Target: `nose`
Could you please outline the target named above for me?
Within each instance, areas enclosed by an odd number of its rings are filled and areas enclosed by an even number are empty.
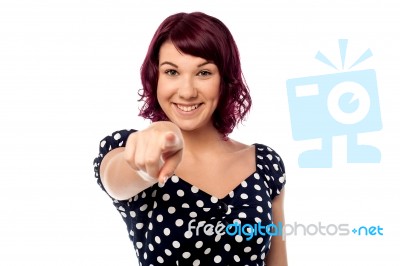
[[[189,99],[196,98],[197,96],[197,90],[195,86],[195,84],[192,78],[190,77],[184,77],[186,78],[182,78],[182,81],[179,86],[178,90],[178,94],[180,98],[185,99]]]

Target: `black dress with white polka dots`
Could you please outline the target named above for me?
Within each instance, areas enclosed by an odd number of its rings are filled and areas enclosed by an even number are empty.
[[[129,199],[121,201],[113,199],[113,204],[120,213],[127,226],[128,232],[140,264],[144,266],[159,265],[264,265],[264,259],[269,250],[272,232],[266,233],[273,223],[271,207],[273,198],[278,195],[285,184],[285,171],[283,162],[276,152],[267,146],[259,144],[254,144],[256,149],[256,171],[244,180],[225,197],[220,199],[205,192],[174,175],[163,185],[157,183]],[[111,150],[118,147],[123,147],[130,133],[136,130],[120,130],[103,139],[100,143],[100,152],[94,161],[95,176],[100,187],[105,191],[99,176],[99,167],[104,156]],[[254,227],[259,225],[267,227]]]

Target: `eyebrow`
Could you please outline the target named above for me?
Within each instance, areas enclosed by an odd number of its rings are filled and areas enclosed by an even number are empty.
[[[168,61],[164,61],[164,62],[160,64],[160,66],[165,65],[170,65],[176,68],[180,68],[175,64],[173,63]],[[210,63],[213,63],[210,61],[206,61],[202,63],[197,66],[197,67],[201,67]]]

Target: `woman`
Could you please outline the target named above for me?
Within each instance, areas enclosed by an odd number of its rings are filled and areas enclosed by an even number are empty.
[[[175,14],[165,19],[157,30],[151,42],[141,70],[143,89],[140,95],[144,104],[139,115],[152,120],[152,124],[144,130],[123,130],[115,132],[101,141],[99,155],[94,161],[95,172],[99,185],[107,192],[126,223],[129,234],[141,265],[265,265],[287,265],[285,242],[278,236],[270,237],[275,233],[264,228],[269,225],[284,223],[283,203],[285,178],[284,165],[277,153],[267,146],[259,144],[245,145],[227,137],[238,123],[243,120],[251,105],[251,99],[242,74],[237,46],[229,30],[220,20],[200,12]],[[260,231],[255,225],[264,226]]]

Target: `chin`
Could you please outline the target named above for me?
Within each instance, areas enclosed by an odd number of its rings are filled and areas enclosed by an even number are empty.
[[[198,129],[200,128],[194,125],[187,125],[179,123],[175,123],[182,131],[191,132],[189,131],[194,131]]]
[[[213,128],[213,123],[209,120],[212,118],[208,119],[203,117],[197,117],[189,119],[183,119],[179,117],[172,115],[173,116],[169,117],[170,121],[172,122],[179,127],[182,131],[186,131],[186,132],[202,130],[208,128]]]

